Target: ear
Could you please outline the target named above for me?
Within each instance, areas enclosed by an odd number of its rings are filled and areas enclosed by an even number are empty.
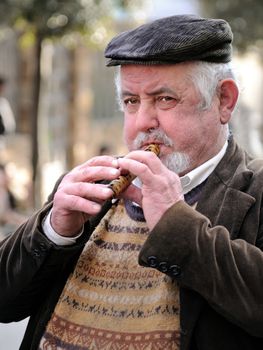
[[[224,124],[228,123],[231,117],[233,111],[236,105],[239,93],[239,91],[237,85],[233,79],[224,79],[219,83],[218,88],[218,94],[220,106],[219,105],[220,113],[220,119],[222,124]]]

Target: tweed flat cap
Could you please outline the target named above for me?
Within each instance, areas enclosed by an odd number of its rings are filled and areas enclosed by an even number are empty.
[[[112,66],[128,64],[170,64],[196,60],[211,62],[225,63],[231,60],[233,35],[230,27],[228,23],[221,19],[210,19],[192,15],[177,15],[159,19],[152,22],[142,25],[135,29],[124,32],[118,35],[111,40],[107,46],[105,52],[105,57],[108,58],[107,66]]]

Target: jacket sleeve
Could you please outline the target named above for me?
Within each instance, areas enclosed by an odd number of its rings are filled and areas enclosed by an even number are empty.
[[[197,292],[221,315],[254,336],[263,337],[263,256],[262,247],[257,247],[241,239],[231,240],[228,230],[223,226],[212,226],[208,218],[181,201],[172,206],[165,214],[152,231],[141,250],[139,257],[139,263],[144,266],[155,268],[176,279],[180,286]]]
[[[43,234],[41,224],[42,220],[50,208],[51,203],[33,216],[15,232],[0,243],[0,322],[8,322],[20,320],[32,314],[34,310],[49,293],[60,278],[66,278],[66,272],[69,266],[83,248],[84,244],[84,237],[78,243],[68,247],[59,247],[54,244]]]

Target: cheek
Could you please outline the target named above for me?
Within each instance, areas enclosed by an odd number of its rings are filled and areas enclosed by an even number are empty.
[[[124,120],[123,133],[124,139],[128,146],[131,142],[132,142],[136,135],[135,134],[135,130],[134,123],[131,118],[127,118],[127,116]]]
[[[184,116],[182,119],[177,118],[177,120],[162,127],[163,128],[167,136],[173,141],[174,145],[174,151],[184,152],[188,153],[192,151],[193,146],[200,142],[200,137],[202,140],[201,133],[201,129],[199,123],[194,123],[192,118],[188,118]]]
[[[188,138],[188,135],[192,133],[192,129],[193,128],[189,127],[189,124],[185,117],[184,119],[183,117],[181,118],[170,118],[167,122],[161,123],[160,122],[160,127],[165,133],[168,137],[174,141],[175,145],[180,142],[181,142],[186,138]]]

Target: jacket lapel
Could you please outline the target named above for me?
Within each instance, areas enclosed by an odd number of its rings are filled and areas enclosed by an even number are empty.
[[[205,189],[201,196],[200,201],[197,206],[197,210],[204,215],[209,218],[213,226],[217,225],[221,225],[227,228],[230,234],[231,239],[234,239],[238,237],[242,223],[246,214],[251,207],[255,202],[255,198],[246,193],[245,193],[240,190],[235,188],[229,187],[217,181],[218,183],[213,185],[211,184],[212,180]]]
[[[212,225],[221,225],[227,228],[230,233],[231,239],[237,238],[240,230],[241,225],[246,214],[250,208],[255,202],[255,198],[245,192],[248,187],[254,173],[246,167],[246,155],[231,139],[227,152],[215,170],[208,179],[199,201],[196,209],[211,220]]]

